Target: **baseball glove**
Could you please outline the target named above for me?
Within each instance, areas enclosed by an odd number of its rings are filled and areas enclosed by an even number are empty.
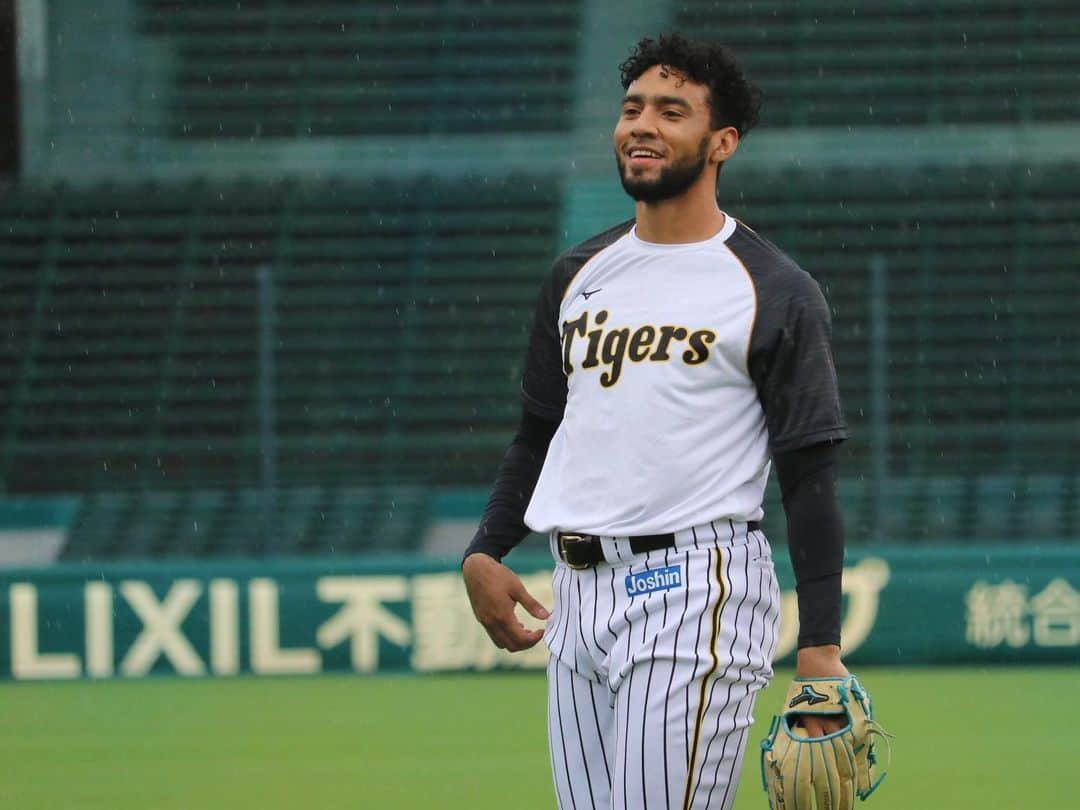
[[[886,773],[877,774],[875,743],[878,736],[888,742],[889,735],[874,721],[872,703],[868,693],[855,677],[850,675],[843,678],[796,678],[790,686],[782,714],[774,717],[767,738],[761,742],[761,762],[763,785],[768,795],[771,810],[838,810],[852,810],[856,795],[864,801],[880,784]],[[847,725],[837,732],[818,738],[809,737],[797,717],[805,714],[846,716]]]

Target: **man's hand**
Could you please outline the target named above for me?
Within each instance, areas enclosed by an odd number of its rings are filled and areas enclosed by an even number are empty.
[[[796,677],[845,677],[850,674],[840,659],[840,647],[836,645],[824,645],[801,648],[797,653]],[[845,717],[834,717],[810,715],[800,715],[801,722],[810,737],[821,737],[839,730],[848,722]]]
[[[774,717],[767,736],[761,743],[762,778],[772,810],[816,807],[820,810],[852,810],[855,798],[866,799],[875,791],[885,774],[877,768],[876,737],[890,737],[874,720],[871,698],[864,686],[853,675],[835,676],[814,674],[839,668],[837,651],[819,650],[800,654],[800,671],[810,673],[797,675],[788,688],[780,715]],[[814,734],[830,734],[824,740]],[[844,724],[836,729],[835,722]]]
[[[548,610],[529,594],[521,580],[508,568],[484,553],[473,553],[466,558],[462,566],[462,573],[474,614],[497,647],[513,652],[524,650],[532,647],[540,641],[544,630],[527,630],[515,615],[515,606],[520,603],[529,614],[540,620],[546,620],[549,616]]]

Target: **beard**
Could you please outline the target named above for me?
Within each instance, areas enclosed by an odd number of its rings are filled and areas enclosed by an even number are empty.
[[[662,169],[658,177],[652,181],[628,175],[625,162],[621,153],[615,152],[620,179],[626,193],[637,202],[654,203],[673,198],[682,194],[698,180],[704,171],[708,146],[708,136],[701,140],[697,154]]]

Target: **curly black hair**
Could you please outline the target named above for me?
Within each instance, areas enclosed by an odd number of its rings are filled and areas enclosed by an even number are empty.
[[[709,87],[711,112],[710,124],[713,130],[728,126],[735,127],[741,138],[758,122],[761,97],[759,88],[746,79],[731,50],[721,45],[689,40],[679,33],[671,33],[658,39],[644,38],[639,41],[630,57],[619,66],[624,90],[652,66],[661,65],[683,75],[689,80]]]

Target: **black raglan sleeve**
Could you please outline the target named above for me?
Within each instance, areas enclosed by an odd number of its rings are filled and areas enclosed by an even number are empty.
[[[569,257],[564,255],[557,260],[548,279],[539,291],[522,374],[521,393],[523,408],[546,421],[561,422],[567,396],[567,380],[563,368],[561,349],[561,336],[558,322],[562,299],[573,272]]]
[[[634,223],[630,219],[569,249],[557,258],[538,296],[522,373],[521,394],[523,410],[520,425],[501,462],[485,513],[464,556],[481,551],[500,560],[530,532],[524,523],[524,516],[544,463],[548,447],[562,420],[568,393],[567,378],[563,368],[561,330],[559,315],[563,299],[572,280],[590,258],[625,234]]]
[[[835,493],[836,445],[849,436],[841,406],[831,343],[831,319],[826,301],[816,281],[765,241],[745,236],[740,257],[748,268],[757,298],[757,308],[747,361],[765,416],[771,450],[781,487],[788,530],[789,553],[796,578],[800,618],[799,647],[840,643],[841,583],[844,552],[843,525]]]
[[[816,282],[804,272],[792,266],[785,272],[772,273],[755,280],[758,306],[749,352],[749,369],[765,413],[771,451],[776,454],[823,442],[843,441],[849,435],[842,412],[831,344],[831,319],[825,299]]]
[[[528,411],[548,421],[560,422],[566,405],[567,397],[567,380],[562,353],[562,336],[559,315],[564,297],[574,278],[592,258],[626,234],[635,223],[631,218],[568,249],[555,260],[550,276],[540,291],[538,298],[524,365],[521,390],[523,406]]]
[[[529,533],[524,516],[544,463],[548,447],[562,419],[567,393],[566,378],[562,369],[561,340],[557,326],[559,309],[571,269],[565,255],[555,261],[551,274],[542,286],[538,296],[525,358],[521,387],[522,411],[520,424],[498,468],[490,497],[476,532],[464,554],[483,553],[500,560]]]

